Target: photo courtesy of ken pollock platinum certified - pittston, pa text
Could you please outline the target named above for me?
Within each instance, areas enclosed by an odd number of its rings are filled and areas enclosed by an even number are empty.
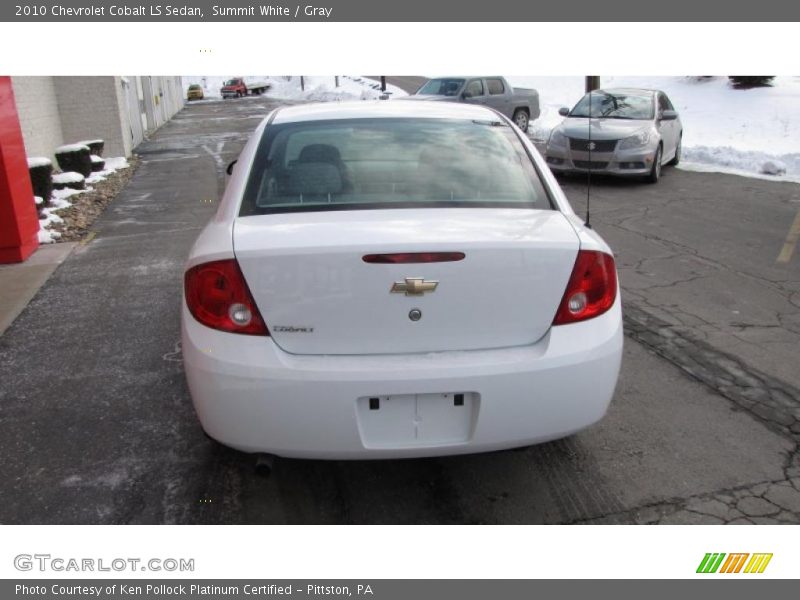
[[[242,585],[162,584],[133,585],[135,584],[124,584],[91,585],[67,584],[33,585],[15,584],[15,596],[81,596],[100,597],[104,595],[137,596],[230,596],[291,596],[295,592],[302,593],[308,596],[371,596],[375,593],[369,584],[345,585],[328,585],[310,584],[295,588],[290,585],[265,584],[261,585],[246,584]]]

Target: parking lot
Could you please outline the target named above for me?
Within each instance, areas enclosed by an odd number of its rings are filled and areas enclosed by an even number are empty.
[[[225,182],[225,167],[276,101],[261,97],[230,101],[206,101],[190,105],[138,149],[142,164],[127,187],[95,225],[96,235],[72,252],[0,341],[0,523],[753,523],[800,522],[800,250],[786,258],[785,242],[800,208],[800,185],[667,168],[659,185],[594,178],[591,196],[591,222],[617,253],[627,334],[621,377],[609,414],[599,425],[565,440],[517,450],[474,456],[403,461],[345,462],[278,460],[271,478],[256,476],[252,457],[217,447],[203,435],[193,410],[182,372],[179,324],[183,262],[196,235],[214,211]],[[586,211],[586,178],[568,177],[561,182],[577,213]]]

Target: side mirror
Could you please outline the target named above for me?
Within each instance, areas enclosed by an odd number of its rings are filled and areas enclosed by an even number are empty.
[[[465,90],[461,95],[462,99],[470,99],[472,96],[473,95],[469,92]]]
[[[674,120],[678,118],[678,114],[676,111],[672,110],[665,110],[660,114],[660,119],[665,121]]]
[[[226,172],[229,176],[232,175],[234,165],[238,162],[238,159],[236,159],[231,162],[227,165]]]
[[[563,107],[559,109],[558,114],[565,117],[569,115],[570,109],[566,107]]]

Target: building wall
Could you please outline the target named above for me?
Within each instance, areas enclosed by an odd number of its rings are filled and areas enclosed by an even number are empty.
[[[148,132],[154,131],[167,121],[184,106],[183,91],[180,77],[170,76],[143,76],[141,80],[143,90],[146,119]]]
[[[27,155],[31,157],[47,157],[53,160],[53,152],[55,148],[65,143],[61,125],[61,121],[54,82],[52,77],[43,77],[26,76],[11,78],[14,94]]]
[[[54,150],[60,145],[92,139],[103,139],[105,143],[104,156],[129,156],[146,135],[161,126],[184,106],[180,77],[144,76],[72,76],[28,77],[11,78],[28,156],[43,156],[53,158]]]
[[[132,147],[130,132],[123,130],[120,115],[119,88],[121,84],[118,77],[110,76],[79,76],[54,77],[63,134],[67,143],[74,143],[84,140],[99,138],[105,141],[104,156],[126,156],[130,154]]]

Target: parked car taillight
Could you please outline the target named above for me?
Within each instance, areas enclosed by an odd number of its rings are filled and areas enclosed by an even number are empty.
[[[582,250],[578,255],[564,295],[552,325],[561,325],[586,320],[600,315],[610,309],[616,299],[617,287],[617,279],[614,258],[610,255],[602,252]]]
[[[187,306],[195,319],[206,326],[223,331],[252,335],[270,335],[262,318],[238,264],[235,259],[229,259],[201,264],[187,270],[184,283]]]

